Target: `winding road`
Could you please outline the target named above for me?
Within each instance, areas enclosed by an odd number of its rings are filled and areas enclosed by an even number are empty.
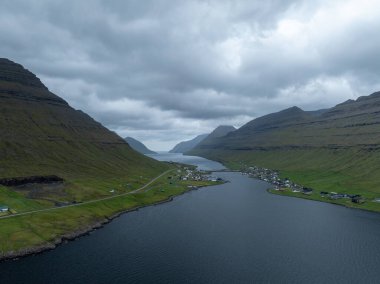
[[[172,169],[166,171],[153,179],[143,186],[139,188],[129,192],[121,194],[98,199],[69,205],[66,206],[49,208],[38,210],[31,211],[9,215],[4,216],[0,217],[0,221],[2,219],[6,219],[20,216],[29,215],[35,213],[44,212],[62,209],[63,208],[75,207],[98,202],[112,199],[128,195],[137,193],[142,190],[146,188],[159,179],[163,176],[170,172],[175,170],[176,169]]]

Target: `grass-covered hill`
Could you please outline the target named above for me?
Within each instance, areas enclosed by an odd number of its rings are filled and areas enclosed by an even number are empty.
[[[280,170],[284,176],[288,176],[296,181],[321,190],[331,190],[343,192],[363,193],[371,197],[379,197],[380,191],[380,92],[365,97],[361,97],[355,101],[351,100],[326,110],[311,112],[304,111],[299,108],[295,107],[261,117],[251,121],[239,129],[216,139],[208,144],[199,145],[189,153],[202,156],[223,162],[233,167],[238,168],[247,165],[255,165]]]
[[[191,153],[191,151],[199,146],[204,148],[204,145],[213,144],[213,139],[216,138],[221,137],[227,134],[232,131],[237,130],[232,126],[224,125],[220,125],[211,132],[212,133],[199,135],[192,139],[188,141],[183,141],[176,145],[173,149],[168,152],[173,153]]]
[[[201,134],[190,140],[181,142],[176,145],[168,152],[173,153],[184,153],[191,150],[192,149],[205,139],[209,134]]]
[[[124,211],[168,200],[173,196],[187,191],[192,186],[204,186],[213,183],[206,180],[200,181],[190,180],[184,181],[179,177],[189,172],[183,166],[159,162],[134,151],[123,139],[94,120],[86,114],[71,107],[63,100],[49,91],[37,77],[20,65],[5,59],[0,59],[0,207],[9,209],[0,213],[0,261],[5,258],[12,258],[53,248],[65,239],[72,239],[98,227]]]
[[[227,125],[220,125],[198,143],[190,150],[184,153],[189,154],[198,153],[199,148],[200,149],[208,149],[210,146],[212,150],[213,148],[215,143],[217,143],[218,139],[225,136],[230,133],[236,130],[237,129],[233,126]]]
[[[113,132],[109,130],[83,112],[72,108],[67,102],[49,91],[35,75],[18,64],[6,59],[0,59],[0,178],[7,178],[40,175],[57,175],[70,183],[88,186],[98,187],[99,183],[94,181],[120,180],[133,182],[138,179],[152,177],[167,169],[166,165],[144,156],[131,149],[125,141]],[[85,191],[78,189],[78,194]]]
[[[155,154],[157,153],[153,151],[148,148],[141,142],[131,137],[126,137],[124,140],[128,143],[131,148],[140,153],[145,154]]]

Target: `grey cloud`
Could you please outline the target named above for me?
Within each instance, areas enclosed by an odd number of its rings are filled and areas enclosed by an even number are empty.
[[[307,109],[329,107],[342,100],[370,93],[380,87],[378,80],[380,62],[377,58],[380,42],[378,38],[380,5],[375,5],[377,0],[370,0],[364,4],[358,0],[348,1],[338,0],[333,2],[325,0],[311,1],[300,0],[286,1],[277,0],[267,1],[198,0],[188,1],[153,0],[149,1],[85,1],[10,0],[2,2],[0,13],[0,55],[19,62],[40,76],[50,89],[67,100],[75,107],[82,109],[122,135],[130,133],[161,146],[210,130],[223,122],[239,126],[255,117],[290,106],[299,105]]]

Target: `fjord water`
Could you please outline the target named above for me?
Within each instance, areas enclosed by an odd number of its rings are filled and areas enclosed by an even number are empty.
[[[192,191],[176,198],[171,202],[138,210],[124,215],[92,234],[61,246],[52,251],[18,260],[0,263],[0,280],[7,283],[374,283],[380,280],[380,214],[373,213],[312,201],[273,195],[266,192],[268,184],[249,178],[238,173],[219,172],[214,174],[231,182],[225,184]],[[189,161],[189,157],[165,154],[166,160]],[[222,165],[210,161],[208,165],[203,158],[198,161],[205,168]],[[197,158],[193,157],[193,164],[197,164]],[[161,153],[160,159],[165,159]]]
[[[187,156],[180,153],[159,152],[158,154],[154,154],[146,155],[160,161],[170,161],[182,163],[186,164],[195,165],[200,169],[203,170],[210,171],[215,170],[213,171],[222,170],[226,168],[221,164],[217,162],[206,159],[201,157],[193,156]]]

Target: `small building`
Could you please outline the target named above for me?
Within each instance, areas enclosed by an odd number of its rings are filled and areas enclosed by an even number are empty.
[[[8,212],[9,211],[9,207],[2,205],[0,205],[0,213]]]
[[[351,201],[354,203],[360,204],[364,203],[364,199],[359,195],[354,195],[356,196],[352,197]]]
[[[307,195],[311,195],[313,193],[313,189],[309,188],[303,188],[303,192],[302,190],[303,194]]]

